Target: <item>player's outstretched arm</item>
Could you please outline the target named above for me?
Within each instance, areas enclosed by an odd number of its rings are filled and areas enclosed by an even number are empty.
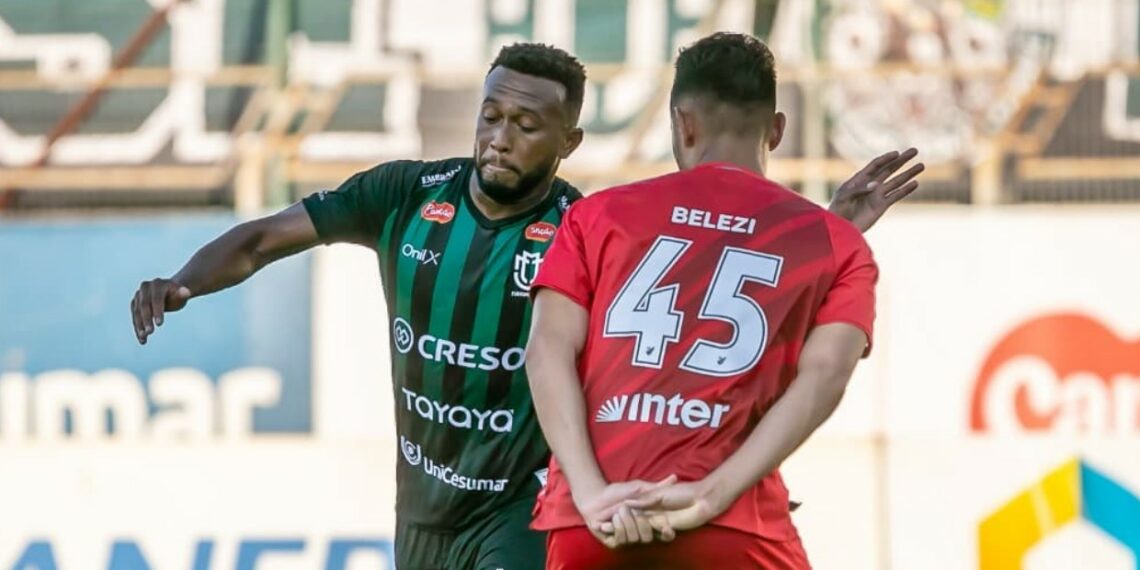
[[[817,429],[832,413],[840,401],[855,365],[863,353],[868,339],[861,329],[845,323],[831,323],[815,327],[809,335],[800,357],[797,376],[786,391],[765,414],[741,447],[720,466],[701,481],[679,484],[631,502],[630,506],[650,510],[649,517],[654,526],[668,525],[677,530],[686,530],[703,525],[723,512],[744,492],[777,467]]]
[[[157,278],[141,283],[130,304],[133,325],[138,341],[144,345],[157,326],[163,325],[165,313],[182,309],[191,298],[212,293],[240,283],[271,262],[307,249],[319,243],[318,234],[303,204],[297,203],[276,214],[237,225],[197,251],[185,265],[171,278]]]
[[[911,148],[902,152],[892,151],[875,158],[861,170],[837,188],[829,208],[834,213],[852,222],[862,232],[868,231],[889,208],[915,191],[918,187],[917,176],[926,168],[922,162],[917,163],[896,176],[897,171],[918,155],[917,149]]]

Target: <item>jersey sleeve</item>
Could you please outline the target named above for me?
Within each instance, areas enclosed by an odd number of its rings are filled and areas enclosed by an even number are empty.
[[[875,313],[875,288],[878,278],[878,269],[869,246],[856,228],[844,220],[829,218],[827,223],[832,243],[833,258],[836,269],[836,276],[817,313],[813,325],[817,326],[830,323],[846,323],[857,327],[867,335],[867,346],[864,357],[871,351]]]
[[[357,173],[344,182],[334,191],[321,191],[304,198],[302,202],[312,221],[322,242],[327,243],[343,241],[370,244],[377,239],[388,216],[399,208],[402,202],[411,191],[416,178],[412,161],[395,161],[379,165],[369,170]]]
[[[583,228],[584,208],[585,201],[579,201],[572,205],[567,212],[541,265],[530,292],[532,298],[542,288],[549,288],[565,295],[589,311],[594,293],[594,284],[590,274],[584,238],[586,234]]]

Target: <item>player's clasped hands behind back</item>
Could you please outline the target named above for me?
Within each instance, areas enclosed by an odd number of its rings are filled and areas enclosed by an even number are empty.
[[[699,481],[679,482],[674,474],[658,482],[633,481],[612,483],[575,501],[592,534],[609,548],[617,548],[628,544],[672,541],[678,532],[697,528],[711,521],[731,505],[731,498],[724,495],[711,477]]]

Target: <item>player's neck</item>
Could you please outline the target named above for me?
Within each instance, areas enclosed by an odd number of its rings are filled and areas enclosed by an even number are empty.
[[[553,179],[546,180],[539,184],[526,196],[516,203],[506,204],[495,201],[480,188],[476,177],[472,175],[469,191],[475,206],[483,216],[492,221],[508,218],[525,212],[532,209],[545,200],[551,190]]]
[[[729,164],[748,171],[764,176],[765,172],[765,166],[757,150],[761,144],[753,138],[747,140],[736,137],[724,137],[713,141],[705,148],[696,165],[714,163]]]

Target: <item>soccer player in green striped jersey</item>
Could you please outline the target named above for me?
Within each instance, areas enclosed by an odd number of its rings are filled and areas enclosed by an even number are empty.
[[[528,528],[535,495],[543,483],[549,455],[532,406],[523,360],[530,319],[528,290],[566,210],[581,194],[555,175],[560,162],[577,148],[583,136],[578,124],[586,72],[573,55],[541,44],[516,44],[502,49],[485,78],[473,158],[385,163],[351,177],[334,191],[316,193],[272,216],[240,224],[202,248],[173,277],[142,282],[131,303],[134,328],[141,344],[163,323],[165,313],[182,309],[189,299],[236,285],[270,262],[321,244],[350,241],[377,251],[391,329],[396,425],[399,439],[396,556],[399,569],[527,569],[544,567],[545,536]],[[910,172],[885,180],[914,155],[897,153],[879,158],[842,187],[835,208],[865,229],[916,185]],[[646,489],[651,483],[630,482],[615,503]]]

